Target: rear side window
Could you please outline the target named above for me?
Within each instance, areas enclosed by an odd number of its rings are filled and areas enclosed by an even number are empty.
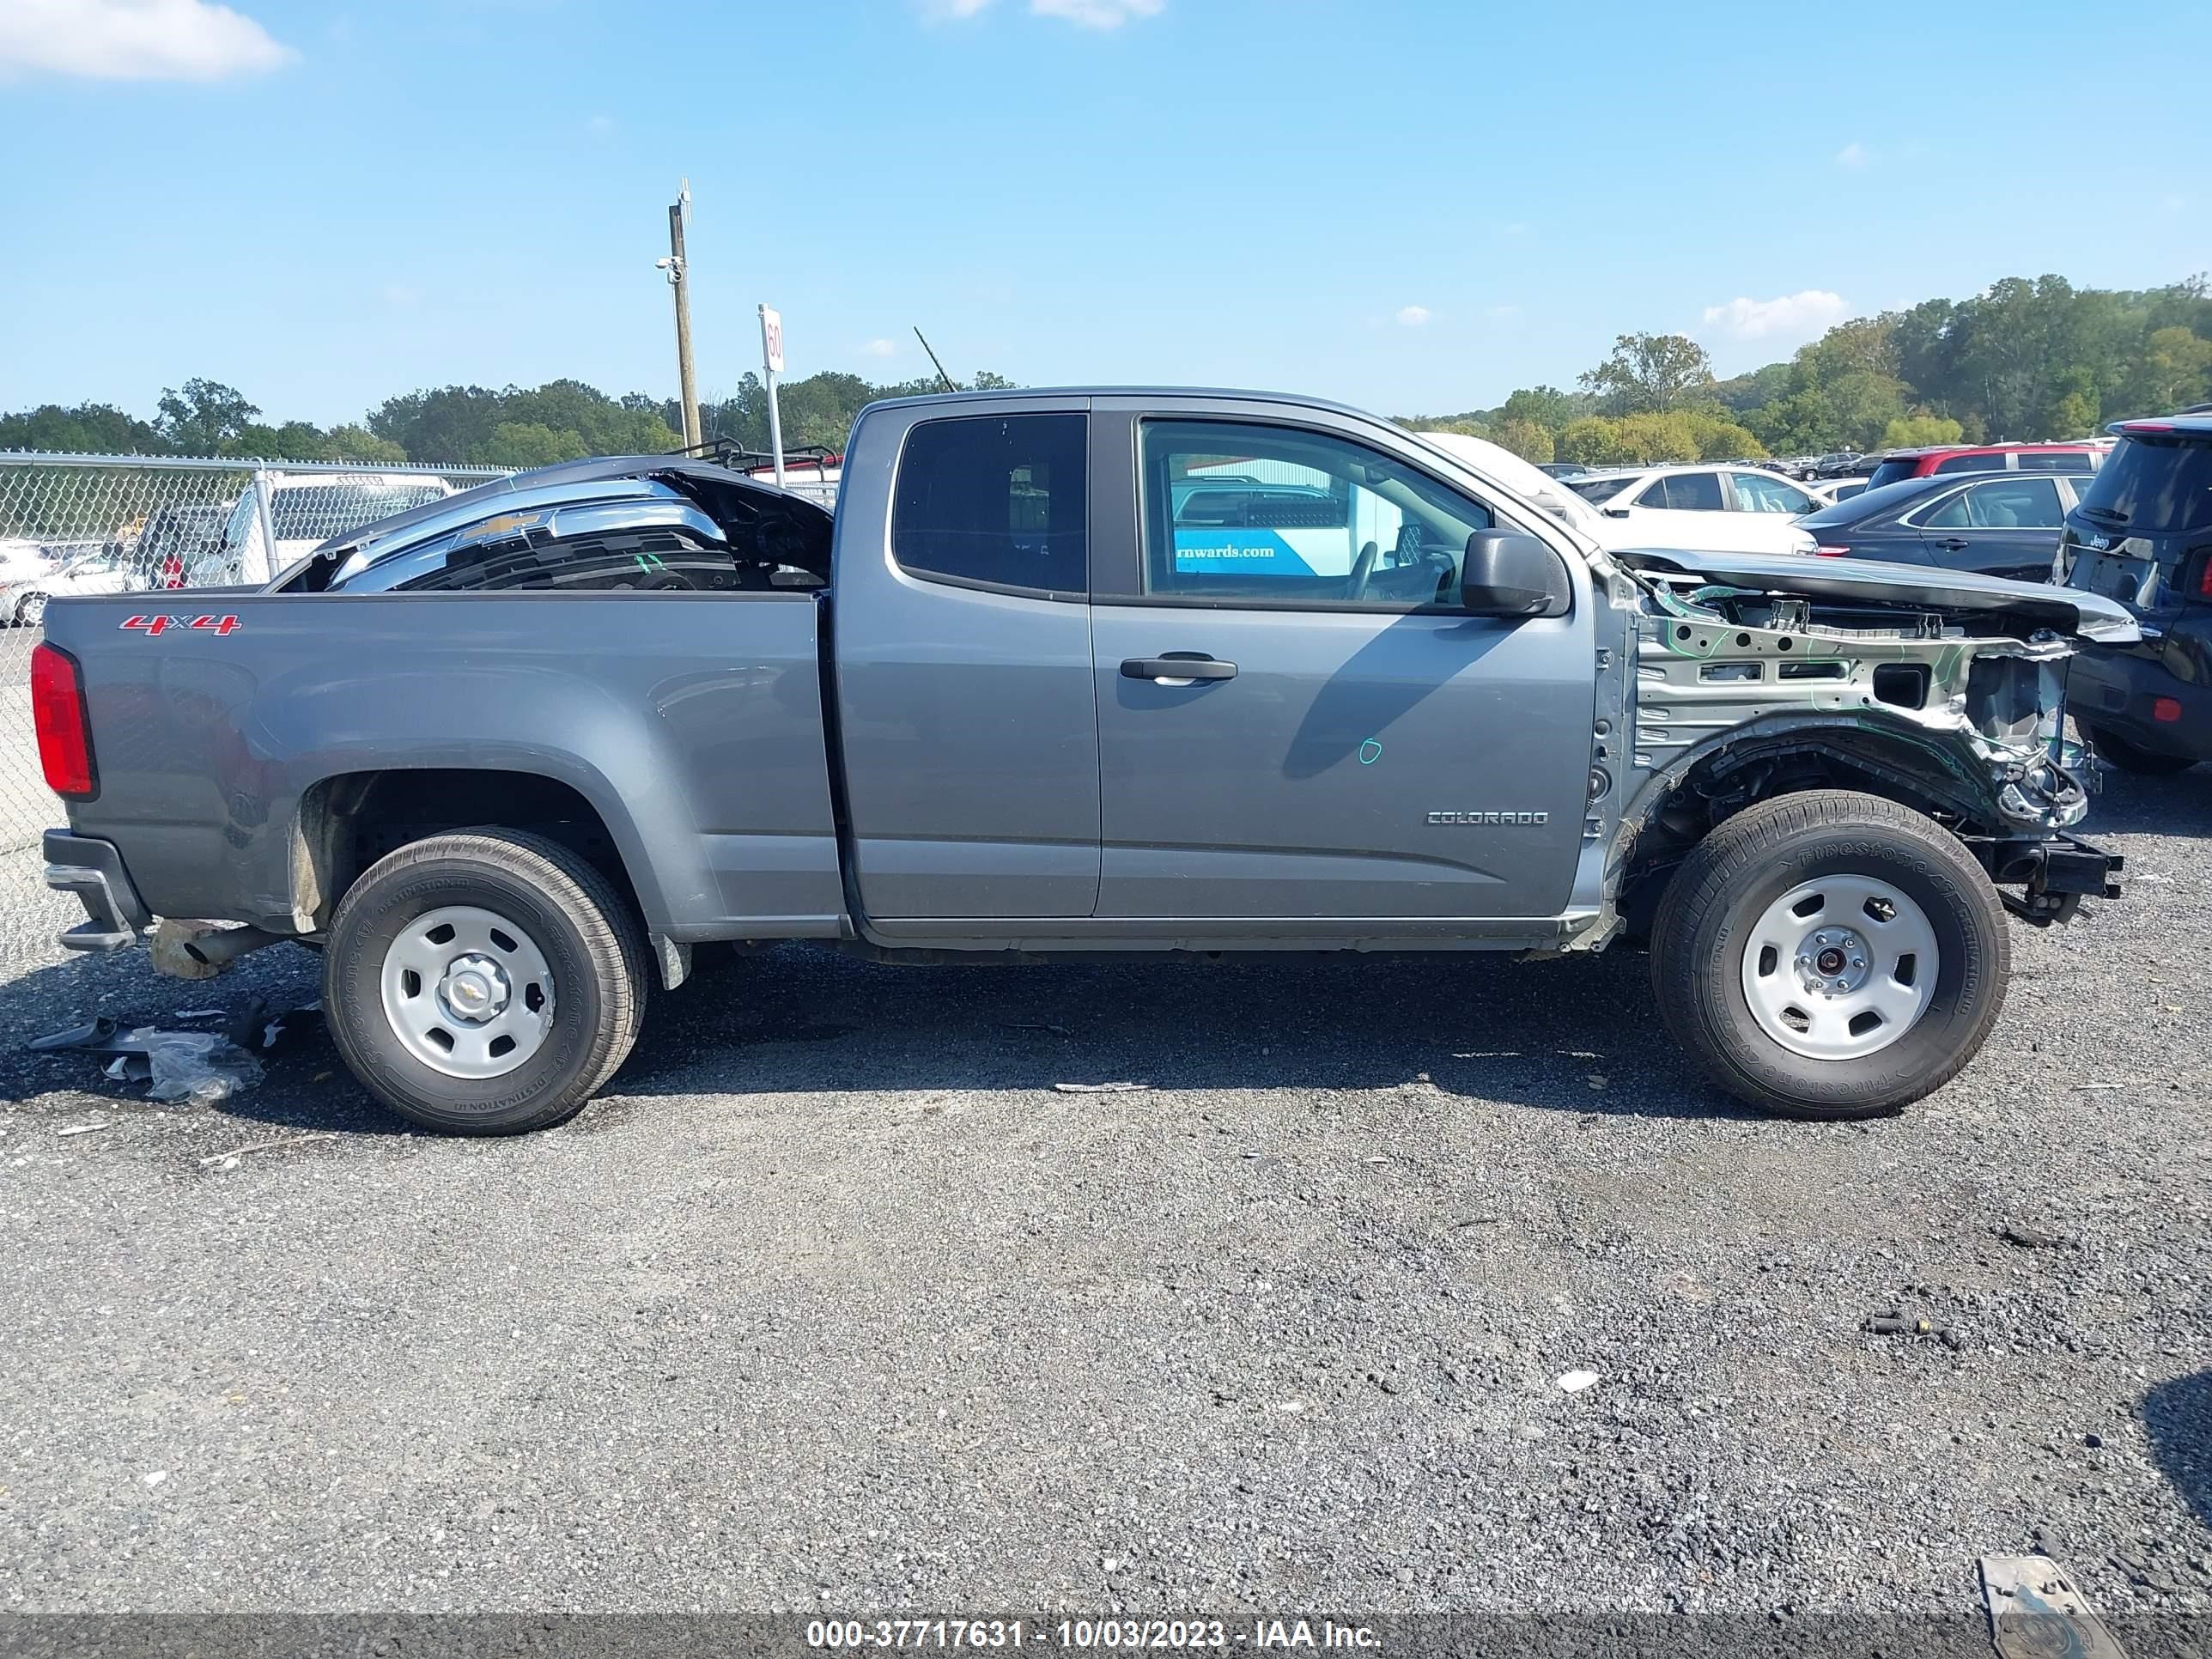
[[[1877,465],[1869,477],[1867,489],[1873,489],[1918,476],[1917,458],[1905,457],[1886,459]]]
[[[1938,474],[1972,471],[2004,471],[2008,466],[2007,456],[2002,453],[1981,453],[1950,456],[1938,462],[1933,471]]]
[[[945,419],[922,422],[909,433],[899,464],[891,529],[893,556],[903,569],[930,578],[1039,593],[1080,596],[1087,591],[1086,417],[1079,413]]]
[[[2059,472],[2078,472],[2088,471],[2092,463],[2086,451],[2025,451],[2017,453],[2014,457],[2017,470],[2024,471]]]
[[[2097,523],[2124,528],[2132,535],[2200,531],[2212,526],[2212,443],[2174,438],[2129,435],[2113,451],[2089,483],[2079,511]]]
[[[1634,481],[1632,476],[1574,480],[1569,486],[1584,499],[1595,504],[1602,503],[1611,499]]]
[[[2062,517],[2057,484],[2049,477],[1994,480],[1963,489],[1920,521],[1929,528],[2024,529],[2058,529]]]
[[[1711,472],[1698,472],[1668,476],[1656,482],[1638,498],[1638,506],[1693,511],[1724,511],[1718,474]]]

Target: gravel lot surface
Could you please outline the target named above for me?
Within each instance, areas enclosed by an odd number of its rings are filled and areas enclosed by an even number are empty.
[[[156,1108],[82,1056],[25,1056],[21,1039],[105,1011],[128,1020],[314,989],[305,952],[267,951],[210,987],[156,980],[143,957],[63,962],[33,854],[0,861],[0,1606],[43,1609],[1021,1608],[1971,1608],[1978,1555],[2049,1550],[2112,1617],[2212,1603],[2212,1123],[2207,883],[2212,768],[2154,783],[2116,777],[2091,826],[2128,853],[2134,892],[2068,930],[2015,930],[2017,977],[1998,1033],[1965,1077],[1899,1121],[1826,1129],[1753,1117],[1707,1090],[1661,1036],[1637,955],[1538,965],[1459,960],[902,971],[788,951],[725,966],[655,1004],[636,1057],[570,1127],[517,1141],[455,1142],[404,1133],[352,1086],[319,1032],[222,1108]],[[1954,1335],[1869,1335],[1866,1319],[1896,1310]],[[1051,1085],[1116,1079],[1142,1091],[1077,1096]],[[228,1149],[322,1132],[328,1137],[222,1161]]]

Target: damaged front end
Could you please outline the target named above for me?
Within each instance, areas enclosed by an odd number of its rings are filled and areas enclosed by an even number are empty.
[[[2098,776],[2087,748],[2065,738],[2065,665],[2081,638],[2112,639],[2135,626],[2126,612],[2087,595],[1977,576],[1928,578],[1896,566],[1669,553],[1622,556],[1641,578],[1632,603],[1634,675],[1617,869],[1633,858],[1658,861],[1749,801],[1799,787],[1859,787],[1913,804],[1955,832],[1988,870],[2009,909],[2038,924],[2069,919],[2083,896],[2116,896],[2119,858],[2064,833],[2083,819]]]

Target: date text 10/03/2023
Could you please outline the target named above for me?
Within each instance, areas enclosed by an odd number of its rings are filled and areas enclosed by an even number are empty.
[[[853,1650],[878,1649],[1018,1649],[1032,1646],[1085,1651],[1218,1650],[1376,1651],[1382,1646],[1373,1627],[1326,1619],[1257,1619],[1233,1624],[1221,1620],[1125,1618],[1047,1620],[994,1619],[835,1619],[810,1620],[805,1634],[810,1648]]]

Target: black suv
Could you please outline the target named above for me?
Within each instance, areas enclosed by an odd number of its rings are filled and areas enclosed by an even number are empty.
[[[2138,644],[2115,647],[2087,646],[2071,661],[2068,708],[2104,758],[2125,770],[2157,774],[2178,771],[2212,756],[2212,414],[2190,414],[2112,425],[2120,441],[2065,520],[2058,557],[2067,586],[2116,599],[2141,618],[2143,637]]]

